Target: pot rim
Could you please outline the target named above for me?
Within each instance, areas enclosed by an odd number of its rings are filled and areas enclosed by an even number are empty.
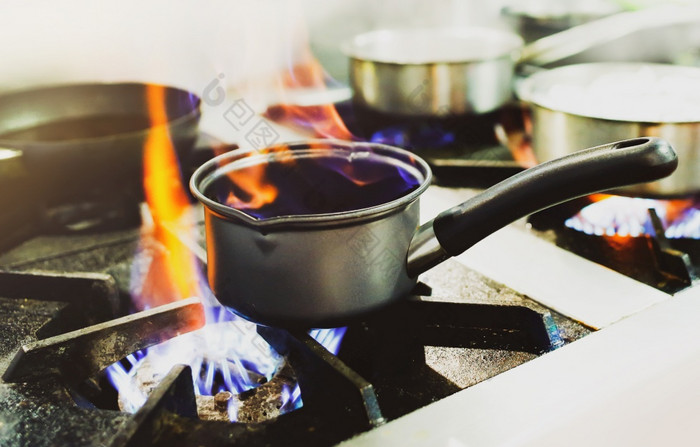
[[[427,162],[413,153],[397,147],[373,142],[352,142],[330,139],[313,139],[287,143],[283,143],[267,147],[260,150],[237,149],[217,156],[201,165],[192,175],[189,186],[192,193],[205,207],[223,218],[238,220],[256,227],[297,226],[308,227],[322,225],[340,225],[378,218],[411,204],[428,188],[432,179],[432,173]],[[285,215],[262,219],[257,218],[237,209],[223,204],[209,198],[204,193],[208,185],[214,180],[230,170],[225,170],[226,166],[241,160],[240,168],[291,156],[297,158],[314,151],[331,150],[352,152],[364,147],[367,152],[399,163],[404,166],[410,166],[423,178],[417,178],[420,182],[417,188],[396,199],[370,207],[333,213]],[[409,160],[413,164],[409,165],[405,160]]]
[[[588,113],[575,110],[575,106],[560,107],[551,105],[551,95],[541,92],[543,88],[551,85],[558,80],[572,80],[582,85],[589,81],[590,73],[598,72],[602,74],[611,72],[622,73],[626,71],[637,70],[647,67],[658,72],[666,72],[687,73],[700,78],[700,68],[696,67],[644,62],[589,62],[558,67],[537,72],[519,82],[516,86],[515,92],[518,98],[523,102],[549,110],[575,116],[604,121],[630,124],[667,125],[695,124],[700,122],[700,112],[695,119],[679,119],[659,120],[639,119],[607,116],[603,113]]]
[[[412,29],[408,28],[392,28],[375,30],[356,35],[341,44],[341,51],[348,57],[358,61],[379,64],[410,66],[456,65],[485,62],[507,58],[513,61],[517,60],[520,51],[524,46],[524,41],[520,36],[512,32],[495,28],[476,26],[455,26]],[[406,38],[427,40],[437,38],[467,41],[478,44],[482,50],[489,54],[480,55],[468,54],[464,56],[460,54],[449,57],[426,58],[419,60],[415,59],[415,55],[401,57],[376,55],[377,51],[371,48],[374,44],[388,43]],[[490,46],[487,51],[482,49]]]

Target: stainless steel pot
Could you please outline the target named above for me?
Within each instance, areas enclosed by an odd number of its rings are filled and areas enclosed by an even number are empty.
[[[204,204],[209,282],[217,299],[243,317],[262,324],[309,327],[336,326],[355,316],[369,312],[400,299],[411,291],[418,275],[451,256],[455,256],[496,230],[521,217],[569,199],[619,186],[660,178],[672,172],[677,162],[673,149],[663,140],[646,138],[618,142],[578,152],[519,173],[460,205],[446,211],[419,228],[419,196],[429,185],[432,176],[426,162],[407,151],[379,144],[332,141],[309,142],[290,145],[290,152],[278,146],[258,153],[236,151],[219,156],[201,166],[192,177],[190,187],[196,198]],[[212,189],[222,177],[235,171],[263,164],[288,163],[306,157],[324,162],[339,158],[350,160],[356,157],[399,167],[419,183],[417,188],[396,199],[366,208],[326,214],[288,215],[259,219],[214,200]]]
[[[577,54],[585,50],[631,34],[640,30],[674,24],[700,22],[700,9],[664,6],[659,8],[618,14],[581,25],[540,39],[525,46],[521,37],[511,32],[480,27],[380,30],[358,35],[343,45],[343,51],[350,57],[350,83],[354,93],[354,101],[361,106],[380,112],[412,116],[433,116],[437,115],[490,112],[512,98],[513,73],[516,65],[527,63],[540,66]]]
[[[534,74],[519,85],[517,92],[519,97],[531,106],[532,114],[532,146],[537,161],[548,161],[576,151],[580,147],[592,146],[609,141],[645,136],[659,137],[669,141],[678,153],[679,167],[673,174],[658,181],[626,187],[616,191],[624,194],[649,197],[668,197],[683,196],[700,191],[700,105],[696,112],[672,113],[664,121],[662,112],[654,113],[640,111],[639,102],[625,102],[623,96],[629,98],[631,93],[611,91],[609,99],[592,107],[590,96],[578,95],[568,99],[565,95],[573,89],[584,92],[596,85],[612,76],[622,79],[628,76],[628,82],[619,84],[620,89],[638,88],[638,98],[643,98],[647,90],[655,89],[654,83],[677,80],[688,82],[688,95],[700,89],[700,68],[638,63],[589,63],[562,67]],[[649,82],[641,83],[637,78],[641,70],[649,74]],[[625,110],[610,110],[610,104],[627,104]],[[675,108],[675,104],[660,98],[668,107]],[[649,106],[655,106],[651,99],[644,99]],[[660,110],[662,103],[655,107]]]

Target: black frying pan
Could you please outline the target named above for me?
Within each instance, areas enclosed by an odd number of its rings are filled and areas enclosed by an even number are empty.
[[[126,182],[139,183],[142,178],[142,151],[150,124],[146,96],[147,84],[133,83],[111,84],[76,84],[40,88],[10,93],[0,96],[0,147],[21,150],[26,171],[43,199],[50,200],[76,197],[104,185],[122,185]],[[190,92],[165,86],[167,123],[174,146],[180,156],[191,149],[196,138],[200,111],[200,98]]]
[[[57,222],[45,211],[63,203],[98,204],[102,207],[121,206],[110,203],[126,200],[137,202],[142,198],[142,161],[143,149],[150,125],[146,92],[148,84],[130,83],[111,84],[76,84],[37,88],[0,95],[0,209],[4,210],[0,216],[0,250],[13,245],[37,231],[61,231],[66,222]],[[200,98],[186,91],[170,87],[163,87],[168,128],[174,148],[182,161],[194,145],[198,132]]]

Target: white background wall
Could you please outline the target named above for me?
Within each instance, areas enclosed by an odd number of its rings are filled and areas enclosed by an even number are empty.
[[[46,84],[82,81],[146,81],[173,85],[199,93],[219,74],[224,74],[223,82],[230,88],[244,79],[259,81],[266,74],[288,67],[309,35],[314,52],[331,75],[342,81],[347,79],[347,60],[340,50],[341,42],[357,33],[378,28],[475,25],[506,27],[498,14],[503,4],[517,2],[528,4],[536,0],[167,0],[121,0],[117,1],[77,0],[5,0],[0,6],[0,91]],[[619,46],[613,57],[624,56],[661,44],[663,39],[646,32],[639,35],[648,37],[640,44],[634,37]],[[672,36],[673,44],[691,41],[690,36]],[[694,40],[700,49],[700,27],[696,27]]]
[[[130,80],[159,82],[199,91],[218,73],[225,73],[227,82],[233,83],[242,76],[252,76],[288,62],[287,57],[306,21],[310,26],[312,46],[335,77],[345,78],[344,56],[339,52],[339,42],[355,33],[379,27],[454,25],[494,21],[499,10],[498,2],[454,0],[206,0],[151,0],[147,1],[127,0],[112,2],[89,0],[30,0],[25,2],[12,0],[0,4],[0,87],[4,90],[43,84],[73,81],[115,81]]]

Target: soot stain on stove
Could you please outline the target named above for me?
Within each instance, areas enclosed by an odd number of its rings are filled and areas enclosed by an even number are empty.
[[[97,412],[77,407],[62,381],[56,377],[47,377],[36,382],[22,383],[6,383],[0,380],[0,446],[9,447],[55,445],[88,446],[98,445],[103,441],[107,442],[111,434],[127,419],[129,415],[111,412]],[[42,301],[20,298],[0,298],[0,313],[4,317],[0,327],[0,339],[4,341],[0,346],[0,371],[5,371],[15,352],[22,344],[36,340],[35,333],[63,309],[68,304],[48,301]]]
[[[455,262],[446,262],[421,275],[421,280],[430,285],[432,289],[430,300],[452,302],[456,296],[460,296],[460,302],[524,306],[540,313],[550,312],[566,344],[570,343],[590,334],[592,330],[579,323],[565,317],[544,307],[536,302],[490,279]],[[536,358],[537,354],[522,351],[428,346],[425,349],[426,362],[429,366],[461,388],[466,388]]]
[[[72,401],[59,381],[49,379],[31,384],[8,384],[0,383],[0,398],[4,404],[0,411],[0,444],[4,447],[43,446],[66,445],[77,447],[102,445],[108,445],[112,436],[124,422],[128,421],[129,415],[115,412],[98,412],[77,407]]]
[[[50,321],[62,308],[66,307],[67,303],[49,302],[26,299],[8,299],[0,297],[0,313],[3,317],[3,322],[0,326],[0,340],[4,340],[0,345],[0,369],[4,370],[9,362],[9,358],[20,345],[36,339],[35,334],[42,326]]]

